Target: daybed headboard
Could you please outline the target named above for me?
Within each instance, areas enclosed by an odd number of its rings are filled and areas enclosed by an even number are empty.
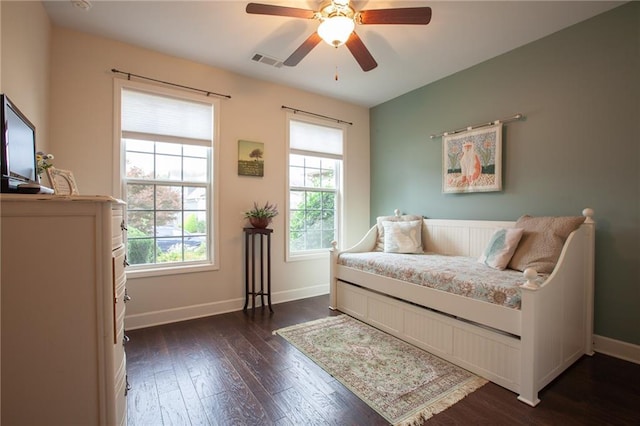
[[[516,221],[461,220],[449,219],[423,219],[422,236],[423,249],[427,252],[432,252],[449,255],[455,255],[473,257],[478,257],[483,253],[496,229],[503,228],[515,228]],[[342,251],[345,252],[365,252],[375,250],[378,235],[377,226],[373,225],[361,240],[355,245]],[[582,211],[586,219],[581,227],[593,225],[593,210],[587,208]],[[338,251],[336,242],[332,242],[333,251]],[[400,216],[399,211],[396,209],[396,216]]]
[[[443,254],[477,257],[482,254],[495,230],[499,228],[514,228],[517,221],[458,220],[438,219],[423,219],[422,240],[425,251]],[[594,213],[592,209],[586,207],[581,214],[586,218],[581,227],[590,226],[594,223],[592,217]]]
[[[510,221],[455,220],[439,219],[424,219],[424,224],[422,232],[423,247],[428,251],[443,254],[476,257],[480,256],[486,247],[492,235],[497,228],[514,228],[516,221]]]

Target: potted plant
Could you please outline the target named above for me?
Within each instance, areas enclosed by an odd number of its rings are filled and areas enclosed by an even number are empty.
[[[258,206],[256,202],[254,202],[254,207],[248,211],[244,212],[244,217],[248,219],[251,224],[254,228],[266,228],[271,222],[273,218],[278,215],[277,205],[271,204],[267,201],[263,206]]]

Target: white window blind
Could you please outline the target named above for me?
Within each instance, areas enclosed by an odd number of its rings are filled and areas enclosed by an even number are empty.
[[[343,150],[343,130],[338,128],[328,127],[301,121],[291,120],[289,129],[290,145],[290,150],[295,151],[331,154],[335,156],[342,156]]]
[[[210,146],[213,129],[213,120],[212,105],[188,100],[179,99],[161,95],[128,89],[123,89],[122,94],[122,133],[124,138],[150,139],[158,141],[164,141],[169,138],[174,142],[178,140],[183,143]]]

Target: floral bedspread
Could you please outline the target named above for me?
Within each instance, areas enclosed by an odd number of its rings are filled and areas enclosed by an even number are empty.
[[[378,252],[369,252],[365,253],[342,253],[337,260],[339,264],[372,273],[480,300],[515,309],[520,309],[521,303],[521,291],[518,286],[526,282],[522,272],[508,269],[503,271],[497,270],[480,263],[475,258],[458,256],[449,256],[431,253],[423,254],[402,254]]]

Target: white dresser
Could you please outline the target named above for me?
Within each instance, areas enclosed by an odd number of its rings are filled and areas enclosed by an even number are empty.
[[[124,234],[124,202],[105,196],[79,196],[67,197],[0,194],[1,272],[1,413],[2,425],[126,425],[126,359],[124,349],[124,325],[126,290]]]

